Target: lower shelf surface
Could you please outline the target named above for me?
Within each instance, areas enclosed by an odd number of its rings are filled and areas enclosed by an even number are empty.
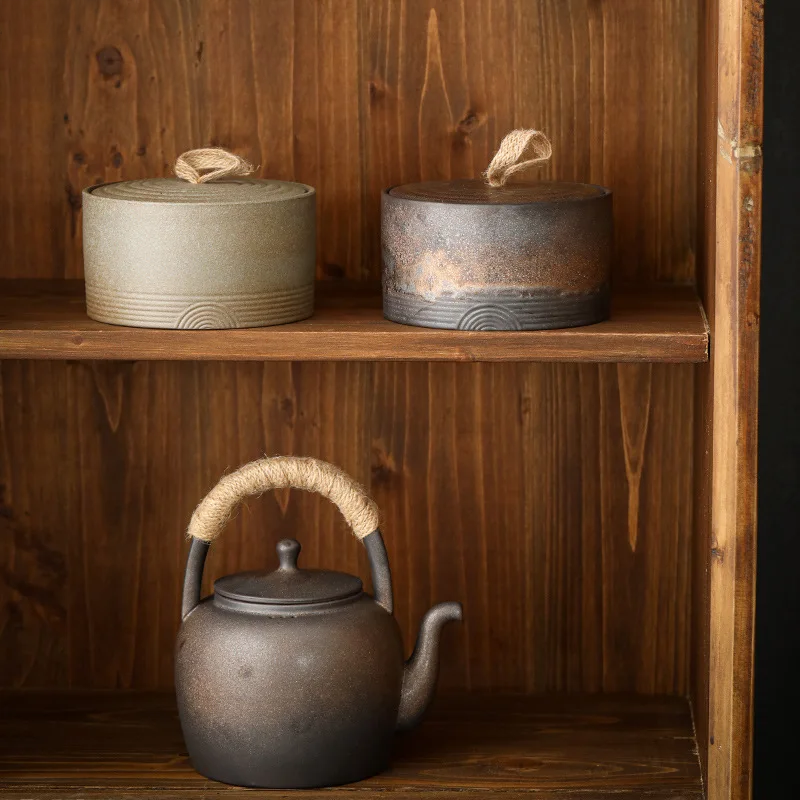
[[[530,696],[460,695],[439,697],[431,714],[416,731],[397,737],[393,765],[387,772],[357,784],[315,791],[260,791],[233,788],[207,780],[192,769],[183,744],[173,697],[170,693],[47,691],[0,692],[0,795],[11,798],[161,798],[212,798],[232,800],[261,796],[302,798],[320,794],[366,798],[391,795],[394,800],[407,800],[435,794],[438,800],[455,800],[456,796],[498,794],[510,800],[524,796],[541,799],[654,798],[697,800],[704,797],[688,702],[680,698],[639,696]]]

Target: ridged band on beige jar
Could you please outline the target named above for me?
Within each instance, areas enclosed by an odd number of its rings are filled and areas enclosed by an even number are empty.
[[[83,192],[84,259],[88,316],[98,321],[129,326],[155,328],[241,328],[280,324],[307,318],[313,313],[313,286],[315,267],[315,190],[307,185],[288,182],[238,177],[232,180],[193,183],[171,178],[146,179],[94,186]]]

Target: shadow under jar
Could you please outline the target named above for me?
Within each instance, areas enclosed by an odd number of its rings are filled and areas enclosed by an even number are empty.
[[[575,327],[608,319],[610,266],[613,240],[612,193],[606,188],[589,184],[554,182],[520,183],[494,188],[479,180],[455,180],[402,185],[385,191],[382,198],[383,313],[388,320],[416,326],[468,330],[533,330]]]

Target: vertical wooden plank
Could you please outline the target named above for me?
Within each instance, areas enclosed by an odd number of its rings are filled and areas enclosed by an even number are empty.
[[[218,144],[242,152],[259,165],[264,176],[307,182],[318,188],[320,274],[327,277],[359,277],[362,273],[360,220],[362,197],[359,147],[358,24],[355,1],[295,4],[289,0],[250,3],[245,0],[136,0],[135,5],[92,0],[73,4],[66,28],[68,40],[64,71],[68,207],[62,211],[67,276],[81,276],[80,191],[93,183],[171,173],[171,165],[181,151],[206,144]]]
[[[443,654],[443,683],[473,689],[502,688],[523,691],[640,691],[646,693],[683,693],[688,682],[689,566],[687,555],[691,534],[692,369],[681,367],[608,367],[563,365],[402,365],[377,364],[373,408],[373,492],[381,505],[398,588],[398,613],[408,640],[424,610],[434,601],[457,598],[466,604],[463,633],[453,631]]]
[[[614,367],[552,365],[530,368],[525,385],[532,413],[525,435],[529,493],[525,502],[531,525],[534,607],[540,618],[534,622],[539,662],[534,690],[684,692],[688,668],[687,640],[690,609],[688,598],[688,565],[685,555],[691,533],[690,468],[683,451],[691,439],[691,370],[633,365]],[[674,468],[665,474],[659,466],[671,463]]]
[[[65,177],[64,145],[65,131],[71,123],[63,98],[63,64],[69,6],[58,0],[35,0],[31,2],[7,2],[0,4],[0,176],[0,238],[5,254],[11,256],[0,268],[1,274],[35,278],[60,277],[63,272],[63,220],[71,218],[77,200]]]
[[[760,287],[760,227],[762,180],[761,176],[763,105],[763,0],[718,0],[718,59],[715,221],[716,238],[714,315],[712,326],[713,358],[713,396],[710,588],[710,644],[708,789],[711,800],[750,798],[752,782],[752,702],[755,577],[759,299]]]
[[[635,0],[589,5],[593,46],[597,55],[592,62],[592,92],[602,96],[592,101],[592,106],[602,106],[602,119],[592,119],[593,126],[602,130],[602,182],[614,189],[617,277],[623,280],[688,282],[694,278],[696,241],[696,179],[697,125],[696,92],[699,13],[695,0],[642,3]]]
[[[197,8],[196,71],[200,143],[214,143],[245,152],[260,166],[261,176],[305,182],[317,188],[320,277],[359,277],[363,274],[360,225],[362,193],[360,146],[358,28],[357,0],[325,0],[321,2],[294,2],[290,0],[206,0]]]
[[[525,542],[528,595],[531,609],[528,621],[530,642],[527,648],[525,684],[528,691],[600,691],[604,684],[604,619],[603,576],[605,567],[602,547],[604,514],[602,476],[600,470],[601,437],[599,428],[600,396],[598,368],[584,369],[576,365],[526,365],[521,374],[523,465],[526,489],[524,503],[526,538]]]
[[[169,534],[174,537],[184,529],[194,506],[224,473],[265,454],[311,455],[336,463],[357,479],[368,484],[369,457],[365,421],[371,366],[362,364],[265,364],[212,364],[195,367],[192,383],[181,386],[179,400],[191,408],[191,396],[196,385],[200,398],[195,446],[201,454],[197,472],[189,477],[200,488],[183,502],[178,528]],[[248,569],[271,569],[276,567],[275,545],[280,538],[297,538],[302,544],[301,565],[356,573],[368,581],[368,572],[363,550],[348,530],[337,509],[321,497],[286,490],[245,501],[210,555],[204,585],[209,593],[217,576]],[[171,686],[171,671],[159,674],[159,686]],[[168,641],[169,667],[176,618]],[[173,592],[177,591],[182,574],[182,563]]]
[[[4,654],[0,685],[169,688],[186,544],[183,533],[193,507],[222,473],[267,452],[309,454],[336,462],[366,484],[369,478],[367,424],[370,366],[358,364],[314,365],[265,364],[82,364],[9,362],[3,366],[2,458],[4,495],[0,545],[4,559],[0,576],[0,641]],[[329,502],[301,493],[276,493],[245,505],[209,558],[208,589],[215,576],[244,569],[269,568],[275,563],[274,543],[283,536],[297,536],[304,543],[303,563],[368,575],[363,552]]]
[[[365,486],[369,486],[370,474],[369,437],[369,411],[372,365],[364,363],[291,364],[290,393],[281,396],[278,411],[286,421],[284,440],[276,439],[268,419],[263,420],[266,453],[313,456],[336,464]],[[335,506],[321,498],[296,491],[276,495],[281,522],[266,529],[274,531],[270,548],[269,565],[275,564],[274,543],[285,536],[298,537],[303,545],[302,565],[359,574],[368,586],[369,571],[363,547],[353,537]],[[276,365],[264,365],[264,390]]]
[[[695,426],[694,540],[692,554],[693,581],[692,585],[693,607],[691,701],[701,767],[706,785],[708,776],[709,736],[709,694],[711,610],[710,603],[711,503],[713,388],[714,347],[712,342],[709,363],[696,367]],[[717,135],[718,6],[716,0],[705,0],[701,7],[702,21],[701,25],[698,105],[699,109],[698,210],[699,219],[697,284],[707,319],[713,325],[715,311],[716,189]]]
[[[689,282],[694,276],[696,213],[696,107],[685,99],[696,91],[698,15],[691,0],[643,5],[635,0],[606,4],[577,0],[486,2],[382,2],[363,3],[363,59],[367,194],[373,197],[390,185],[416,180],[480,176],[502,136],[513,127],[536,127],[546,130],[555,144],[552,163],[528,176],[604,183],[614,190],[617,227],[615,269],[620,280]],[[378,263],[378,205],[365,208],[369,259]]]
[[[122,415],[132,438],[141,441],[148,452],[142,504],[150,524],[160,524],[156,534],[144,524],[140,547],[126,558],[117,534],[115,556],[97,559],[99,524],[86,524],[95,533],[86,545],[93,583],[102,567],[115,570],[118,589],[134,583],[122,600],[103,603],[99,594],[85,613],[117,620],[116,632],[104,631],[104,643],[115,642],[115,653],[128,653],[131,667],[121,675],[95,674],[93,685],[170,688],[172,681],[172,651],[178,620],[177,610],[186,548],[183,533],[192,509],[223,473],[267,453],[313,455],[333,461],[364,482],[368,477],[368,449],[365,445],[363,420],[369,376],[368,365],[212,364],[202,365],[152,365],[156,375],[147,376],[149,407]],[[368,576],[364,556],[334,506],[319,497],[289,491],[272,493],[244,503],[209,558],[205,587],[210,592],[215,577],[245,569],[272,569],[276,563],[274,547],[279,538],[297,537],[303,545],[302,562],[305,566],[344,570]],[[122,507],[118,520],[107,510],[103,528],[131,528],[130,511]],[[129,646],[120,621],[132,616],[136,621],[135,646]],[[93,484],[109,494],[123,479],[120,473],[105,481],[94,476]],[[125,393],[132,399],[146,390],[131,386]],[[158,418],[165,406],[171,419]],[[176,430],[164,440],[162,430]],[[137,448],[129,444],[132,461]],[[103,651],[94,641],[93,650]]]
[[[373,493],[381,508],[397,589],[397,613],[408,645],[412,643],[421,617],[434,602],[457,599],[465,605],[465,624],[448,628],[442,651],[442,684],[462,688],[520,688],[527,649],[526,618],[536,610],[525,604],[526,579],[523,471],[520,467],[520,422],[518,368],[514,365],[468,365],[376,364],[373,406]]]
[[[64,274],[67,278],[82,276],[81,191],[92,184],[168,173],[177,154],[191,146],[197,129],[192,110],[197,98],[193,89],[192,4],[175,0],[137,0],[122,5],[111,0],[90,0],[70,3],[64,75],[64,103],[69,120],[66,130],[66,181],[71,203],[62,223],[65,259]]]
[[[62,363],[5,362],[0,369],[0,648],[0,686],[46,685],[63,687],[67,682],[68,617],[67,552],[71,533],[69,521],[75,511],[75,431],[68,426],[71,402],[67,389],[68,366]],[[56,473],[61,480],[48,479]]]
[[[616,418],[601,423],[601,429],[609,433],[608,447],[617,451],[626,479],[610,478],[609,486],[616,497],[622,484],[625,502],[605,532],[604,553],[611,556],[604,584],[608,589],[607,653],[631,670],[619,685],[632,685],[646,693],[663,691],[664,686],[673,686],[678,693],[686,692],[689,666],[690,578],[689,557],[692,529],[692,467],[690,454],[693,428],[693,369],[672,369],[659,365],[616,365],[616,375],[601,380],[611,392],[602,406],[619,419],[619,434],[615,433]],[[627,543],[619,533],[620,529],[627,531]]]
[[[476,176],[486,167],[497,139],[512,126],[512,93],[513,80],[509,33],[512,22],[508,1],[418,0],[361,2],[363,115],[365,160],[365,188],[364,227],[366,268],[376,278],[380,272],[380,192],[388,187],[410,181]]]
[[[368,177],[370,195],[394,183],[414,180],[473,176],[485,168],[492,145],[491,133],[502,133],[511,122],[511,65],[507,51],[510,20],[508,3],[479,1],[474,3],[412,0],[400,3],[382,1],[362,3],[363,77],[366,82],[365,113]],[[500,129],[493,130],[499,113]]]
[[[363,197],[363,133],[359,20],[358,0],[328,0],[317,5],[317,104],[304,109],[310,124],[316,123],[315,140],[308,136],[312,147],[316,143],[318,165],[313,184],[317,187],[319,208],[320,269],[323,276],[331,278],[346,277],[360,278],[374,274],[373,266],[367,261],[363,248],[363,219],[365,207],[376,204],[375,197]],[[298,38],[298,47],[307,56],[303,35]],[[304,130],[301,126],[298,132],[302,140]]]
[[[142,581],[142,569],[152,564],[156,578],[164,554],[163,545],[156,550],[151,531],[160,516],[149,498],[149,490],[163,486],[163,476],[147,473],[149,437],[138,428],[151,420],[148,405],[150,364],[112,363],[76,364],[70,375],[70,393],[77,399],[73,421],[77,436],[77,488],[79,513],[70,523],[75,526],[69,540],[69,685],[82,686],[126,687],[133,684],[136,656],[142,651],[151,654],[144,666],[151,677],[154,673],[153,627],[141,625],[138,610],[160,596],[157,588]],[[161,613],[163,606],[154,604],[151,616]]]

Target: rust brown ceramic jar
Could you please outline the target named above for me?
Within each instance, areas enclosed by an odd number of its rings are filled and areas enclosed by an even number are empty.
[[[405,664],[400,629],[393,615],[391,576],[374,504],[350,478],[330,465],[312,459],[265,458],[226,476],[198,507],[189,530],[193,538],[185,577],[182,622],[176,644],[176,690],[183,734],[193,766],[207,777],[236,785],[271,788],[310,788],[354,782],[387,768],[395,730],[413,727],[420,720],[435,688],[440,630],[447,621],[462,618],[459,603],[443,603],[432,608],[423,620],[415,652]],[[242,497],[287,485],[322,493],[339,506],[357,537],[363,541],[371,568],[374,597],[364,592],[360,578],[342,573],[299,568],[300,545],[292,539],[278,544],[279,566],[277,570],[230,575],[215,581],[213,596],[199,599],[203,568],[210,543]]]
[[[382,243],[384,314],[389,320],[418,326],[471,330],[530,330],[580,326],[607,319],[609,307],[609,285],[613,230],[611,191],[602,187],[584,184],[549,182],[514,184],[493,188],[478,180],[457,180],[403,185],[385,191],[382,198]]]

